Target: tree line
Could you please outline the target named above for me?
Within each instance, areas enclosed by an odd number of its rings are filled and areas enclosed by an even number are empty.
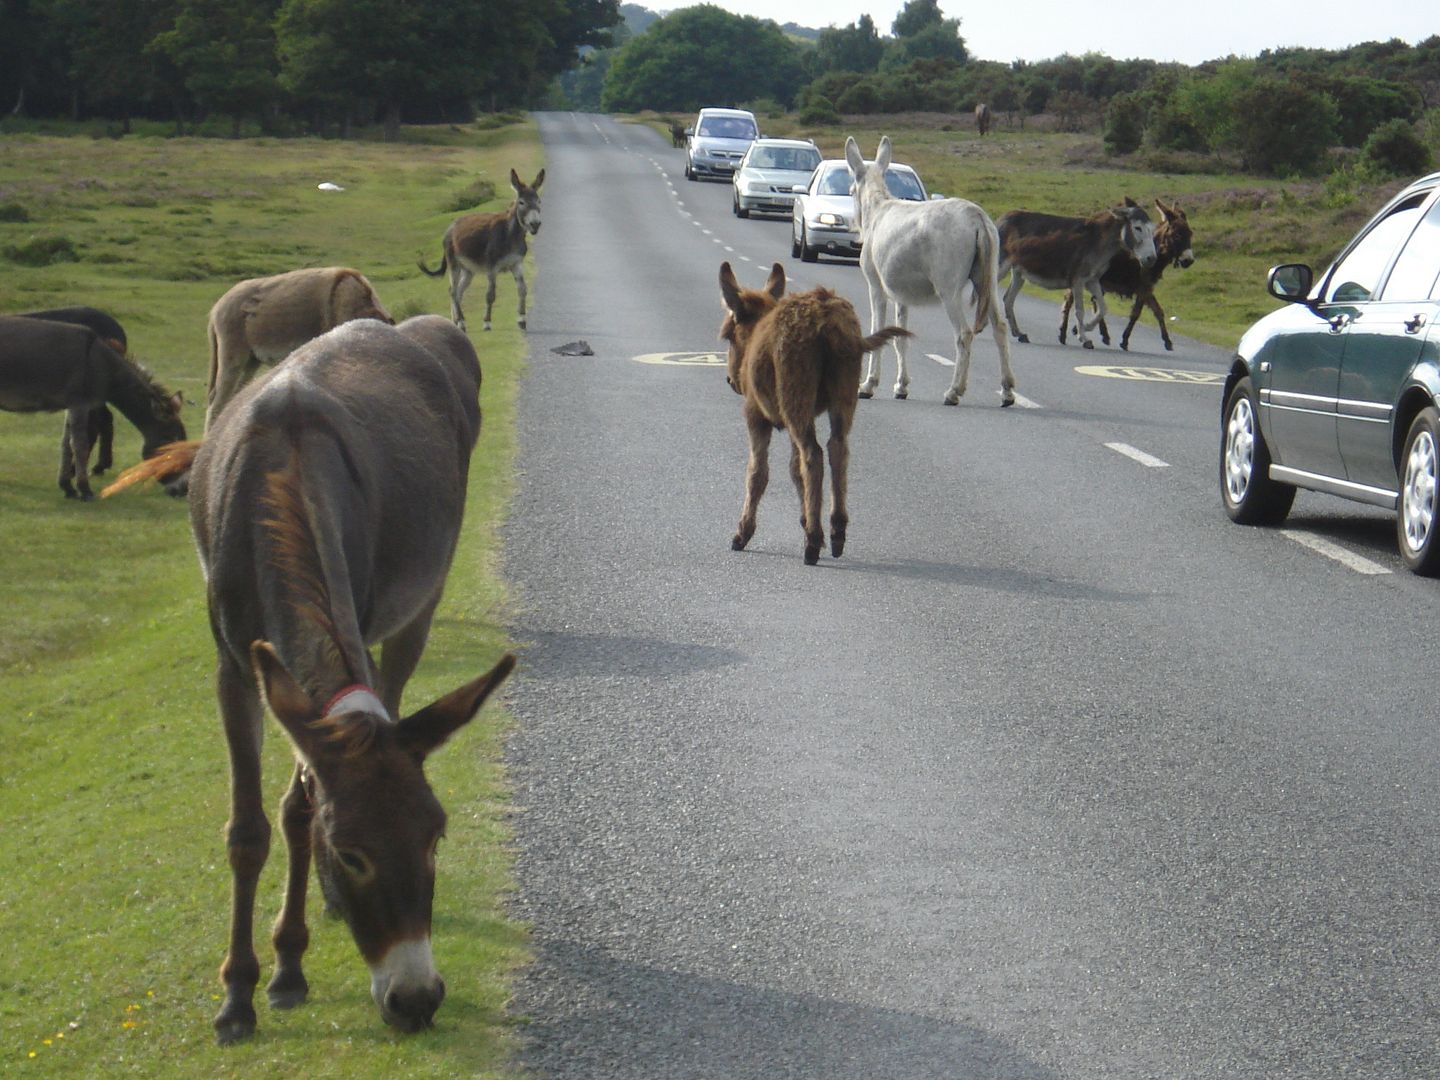
[[[265,130],[288,130],[301,123],[313,130],[379,122],[393,138],[401,122],[470,119],[478,109],[518,108],[541,100],[558,74],[575,65],[581,49],[610,46],[609,29],[619,21],[618,0],[4,0],[0,13],[0,111],[16,116],[105,117],[128,129],[132,118],[170,119],[180,131],[217,116],[230,119],[237,134],[243,121],[254,120]]]
[[[1363,148],[1379,135],[1394,170],[1416,172],[1426,166],[1440,134],[1440,35],[1413,46],[1398,40],[1337,50],[1280,49],[1192,66],[1141,59],[1117,61],[1098,52],[1034,62],[999,63],[970,56],[957,19],[946,18],[936,0],[908,0],[884,36],[867,14],[848,26],[825,28],[812,38],[788,32],[769,20],[739,16],[705,3],[660,17],[632,3],[619,8],[625,19],[612,48],[586,53],[579,68],[559,79],[560,102],[569,107],[624,111],[691,112],[704,105],[749,105],[758,111],[795,110],[803,124],[835,124],[844,115],[921,111],[968,114],[983,100],[1003,123],[1021,127],[1031,117],[1047,113],[1061,129],[1103,128],[1107,153],[1164,155],[1172,167],[1185,155],[1209,156],[1260,173],[1282,175],[1319,171],[1334,147]]]

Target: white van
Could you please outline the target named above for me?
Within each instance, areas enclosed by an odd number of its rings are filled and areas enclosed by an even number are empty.
[[[692,181],[704,176],[728,178],[732,176],[751,144],[760,134],[755,116],[749,111],[724,108],[701,108],[693,126],[686,131],[687,139],[685,176]]]

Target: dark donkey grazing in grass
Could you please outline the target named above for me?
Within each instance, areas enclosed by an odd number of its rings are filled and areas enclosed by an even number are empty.
[[[260,972],[251,931],[256,884],[268,854],[271,828],[261,805],[260,758],[264,700],[289,736],[298,759],[279,814],[290,857],[284,904],[272,935],[278,963],[267,991],[272,1008],[296,1006],[309,992],[300,961],[309,941],[304,909],[311,854],[325,898],[342,913],[371,972],[371,993],[386,1022],[409,1032],[428,1026],[445,994],[429,944],[437,846],[446,818],[424,775],[424,759],[470,719],[515,665],[508,654],[487,674],[399,720],[402,693],[421,656],[453,555],[463,514],[470,456],[480,428],[479,365],[467,337],[439,316],[422,316],[393,327],[371,320],[353,321],[313,341],[232,400],[192,455],[190,517],[204,573],[217,657],[217,692],[231,759],[232,801],[227,840],[234,885],[229,951],[220,973],[227,995],[214,1023],[221,1044],[249,1036],[257,1025],[252,1000]],[[378,667],[367,647],[383,642]]]
[[[728,261],[720,268],[720,288],[727,311],[720,336],[729,343],[727,383],[745,399],[742,411],[750,438],[744,507],[731,548],[743,551],[755,532],[758,506],[769,480],[768,452],[772,431],[784,428],[792,440],[790,474],[801,499],[805,563],[815,565],[825,540],[820,517],[824,466],[816,431],[816,416],[827,412],[830,426],[829,451],[832,492],[831,554],[838,559],[844,550],[849,517],[846,504],[849,432],[857,406],[860,371],[864,354],[909,331],[891,326],[862,338],[858,317],[850,303],[824,287],[784,297],[785,273],[780,263],[774,264],[763,292],[740,288]]]
[[[1116,254],[1126,250],[1146,269],[1155,263],[1154,227],[1147,214],[1128,197],[1125,204],[1084,219],[1017,210],[1002,215],[996,223],[1002,245],[1000,273],[1011,272],[1011,280],[1004,294],[1004,309],[1012,335],[1023,344],[1030,339],[1019,328],[1014,311],[1014,300],[1028,278],[1045,288],[1068,289],[1077,296],[1088,292],[1095,304],[1096,314],[1094,320],[1079,320],[1077,335],[1086,350],[1094,347],[1087,331],[1099,324],[1106,312],[1100,278]]]
[[[516,194],[515,200],[507,211],[465,215],[455,220],[444,234],[442,260],[438,269],[431,271],[421,259],[418,266],[427,276],[438,277],[448,270],[452,321],[462,329],[466,329],[461,302],[475,273],[485,274],[488,282],[483,330],[490,330],[498,274],[506,270],[514,276],[518,297],[518,327],[526,329],[526,284],[524,276],[524,258],[528,249],[525,236],[537,234],[541,226],[541,202],[537,192],[546,178],[543,167],[530,185],[524,184],[513,168],[510,173],[510,183]]]
[[[38,311],[19,313],[26,317],[87,326],[118,354],[123,357],[129,357],[128,338],[121,324],[113,316],[89,306],[76,305]],[[95,475],[102,474],[113,465],[113,442],[114,420],[110,409],[102,404],[91,411],[88,419],[90,432],[95,439],[96,461],[90,472]]]
[[[1134,299],[1128,322],[1121,339],[1120,348],[1127,351],[1131,334],[1144,309],[1148,307],[1157,319],[1165,349],[1173,352],[1173,343],[1168,332],[1165,314],[1155,295],[1155,288],[1167,267],[1173,264],[1184,270],[1194,263],[1193,235],[1185,214],[1178,206],[1166,206],[1157,197],[1156,206],[1163,219],[1155,231],[1156,261],[1150,268],[1143,268],[1127,251],[1116,254],[1099,281],[1104,292]],[[1060,343],[1065,344],[1069,317],[1073,303],[1073,294],[1066,292],[1059,332]],[[1107,346],[1112,342],[1104,318],[1099,321],[1100,336]]]
[[[88,477],[90,453],[97,433],[92,428],[92,416],[108,402],[113,405],[143,434],[142,457],[153,458],[163,445],[183,441],[187,436],[180,418],[181,395],[169,393],[142,367],[120,355],[87,326],[19,316],[0,316],[0,409],[18,412],[66,412],[58,484],[68,498],[93,499]]]
[[[975,119],[977,132],[981,136],[988,134],[992,124],[992,116],[990,108],[987,103],[978,103],[975,108]]]

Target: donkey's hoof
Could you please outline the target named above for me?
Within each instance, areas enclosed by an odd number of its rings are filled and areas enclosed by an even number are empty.
[[[1093,351],[1095,347],[1094,342],[1089,340],[1087,340],[1082,343],[1082,348]]]
[[[482,329],[487,332],[491,331],[492,327],[491,322],[487,320],[483,325]]]
[[[830,546],[832,558],[841,558],[845,547],[846,537],[844,533],[832,533]]]
[[[227,1007],[214,1020],[217,1045],[228,1046],[254,1035],[256,1028],[256,1018],[253,1008],[248,1006],[240,1007]]]
[[[737,532],[732,538],[731,545],[733,551],[743,551],[746,547],[748,543],[748,538]]]
[[[522,319],[518,321],[518,326],[520,330],[527,330],[527,325],[526,321]]]
[[[1174,349],[1173,342],[1169,341],[1164,341],[1164,347],[1166,351],[1173,351]],[[1124,347],[1128,352],[1128,343]]]
[[[897,389],[894,393],[894,398],[897,400],[906,400],[908,397],[908,390],[904,389]]]
[[[1016,335],[1016,338],[1019,343],[1023,343],[1028,344],[1029,340],[1028,335],[1021,333]]]
[[[1015,402],[1013,395],[1007,395],[1002,398],[1001,407],[1006,408],[1013,406]]]
[[[873,389],[871,388],[861,387],[858,392],[857,396],[862,399],[869,399],[873,398]]]
[[[820,546],[817,544],[807,544],[804,551],[804,561],[806,565],[817,565],[819,561],[820,551]]]
[[[289,1009],[303,1004],[308,998],[308,983],[303,974],[297,971],[292,975],[276,975],[267,987],[267,996],[270,1007],[274,1009]]]

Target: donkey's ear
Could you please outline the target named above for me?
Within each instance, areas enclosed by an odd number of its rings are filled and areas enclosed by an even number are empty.
[[[1126,195],[1124,199],[1123,205],[1128,208],[1140,208],[1140,204],[1134,200],[1131,196]]]
[[[538,190],[541,186],[545,178],[545,169],[541,168],[531,186],[532,190]]]
[[[510,171],[510,183],[512,187],[517,193],[522,190],[523,185],[516,170],[513,167]]]
[[[875,168],[883,175],[888,168],[891,161],[893,149],[889,135],[883,135],[880,141],[876,156]]]
[[[508,652],[488,673],[437,700],[428,706],[400,721],[396,728],[396,737],[400,746],[422,759],[437,749],[459,728],[470,721],[491,693],[500,686],[516,665],[516,657]]]
[[[719,274],[720,289],[725,307],[733,314],[738,314],[745,308],[737,280],[729,262],[725,260],[721,266]]]
[[[778,300],[784,295],[786,284],[785,270],[782,264],[777,262],[773,264],[766,284],[765,289],[774,299]]]
[[[852,173],[858,179],[864,172],[864,160],[857,143],[853,136],[847,136],[845,147],[845,157]]]
[[[182,392],[178,391],[168,399],[171,411],[171,415],[178,417],[185,402]]]
[[[252,665],[261,694],[270,710],[285,729],[300,754],[313,764],[318,748],[317,734],[311,725],[320,714],[320,708],[292,676],[270,643],[262,640],[252,643],[250,651]]]

